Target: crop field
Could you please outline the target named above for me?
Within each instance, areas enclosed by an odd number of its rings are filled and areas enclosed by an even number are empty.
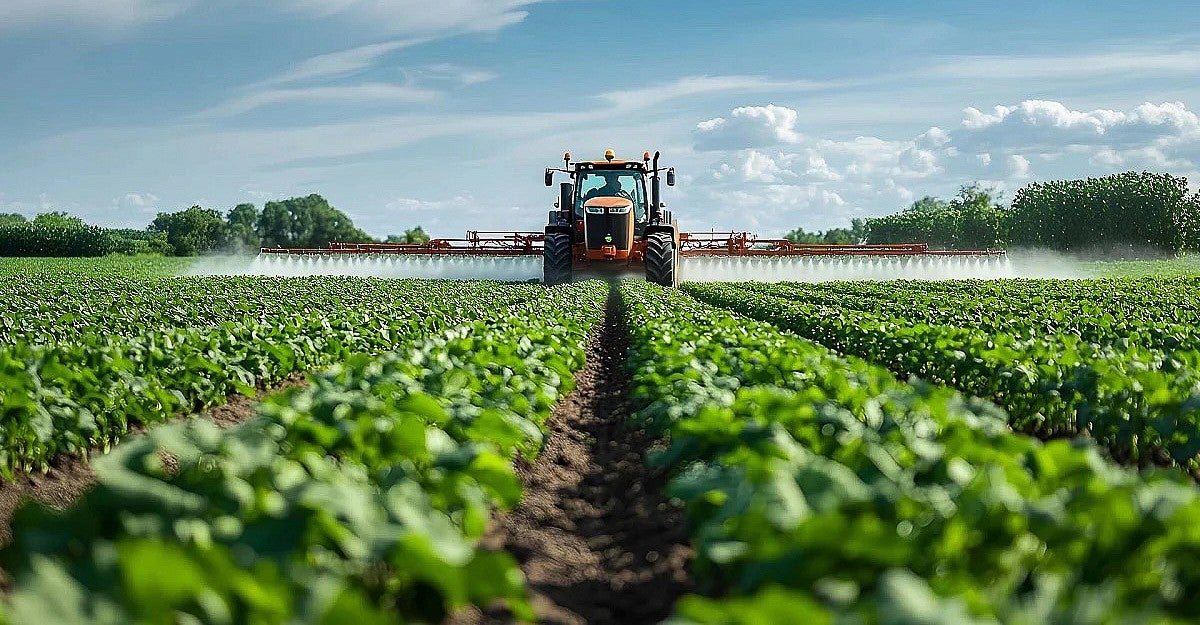
[[[780,283],[686,283],[674,290],[638,281],[589,281],[551,288],[529,283],[335,277],[189,276],[182,262],[4,259],[0,277],[0,623],[644,623],[1187,623],[1200,617],[1200,278],[1187,273],[1078,280]]]

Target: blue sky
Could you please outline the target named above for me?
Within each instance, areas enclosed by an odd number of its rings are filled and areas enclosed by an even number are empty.
[[[219,209],[318,191],[379,237],[420,223],[436,235],[457,236],[469,228],[540,230],[554,193],[541,185],[541,169],[558,162],[563,151],[598,158],[610,146],[626,156],[660,148],[681,177],[666,199],[687,230],[746,229],[773,236],[798,225],[811,229],[846,225],[851,218],[891,213],[924,194],[951,196],[959,186],[979,181],[1011,192],[1033,180],[1147,169],[1200,177],[1200,12],[1190,2],[871,2],[542,0],[1,0],[0,25],[0,212],[70,211],[102,225],[143,227],[157,213],[199,204]]]

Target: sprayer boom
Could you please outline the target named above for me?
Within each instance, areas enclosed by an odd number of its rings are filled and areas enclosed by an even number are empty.
[[[776,257],[799,256],[887,256],[898,257],[921,256],[965,256],[996,257],[1006,255],[1004,250],[931,250],[926,243],[871,245],[841,245],[797,244],[785,239],[761,239],[748,232],[709,232],[705,233],[679,233],[679,255],[685,257],[712,256],[755,256]],[[544,254],[545,233],[535,232],[469,231],[463,239],[435,239],[422,244],[355,243],[331,243],[327,248],[261,248],[262,254],[321,255],[405,255],[494,256],[540,256]]]
[[[859,245],[796,244],[786,239],[761,239],[750,233],[742,232],[710,232],[706,233],[681,233],[680,238],[680,254],[684,256],[1003,256],[1007,253],[1002,250],[982,250],[976,251],[954,250],[930,250],[927,243]]]
[[[544,233],[534,232],[468,231],[464,239],[434,239],[422,244],[361,243],[330,243],[327,248],[261,248],[260,253],[267,254],[320,255],[443,255],[510,256],[540,256],[543,252]]]

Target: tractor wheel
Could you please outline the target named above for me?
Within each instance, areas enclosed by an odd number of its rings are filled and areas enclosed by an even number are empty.
[[[677,268],[678,257],[675,243],[671,234],[666,232],[657,232],[648,236],[645,251],[645,259],[646,281],[668,287],[673,287],[677,286],[678,273]]]
[[[573,259],[573,248],[570,234],[563,233],[547,233],[544,240],[544,284],[552,286],[568,283],[572,281]]]

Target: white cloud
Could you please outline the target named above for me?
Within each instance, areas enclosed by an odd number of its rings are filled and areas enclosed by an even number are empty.
[[[485,32],[498,30],[524,20],[527,15],[523,8],[537,3],[543,0],[439,0],[435,2],[424,0],[274,0],[275,4],[291,11],[322,18],[341,16],[382,31],[411,34],[422,33],[443,33],[453,31]]]
[[[766,106],[739,107],[732,111],[729,118],[716,118],[697,123],[698,147],[705,150],[733,149],[755,147],[767,147],[799,143],[803,138],[796,130],[798,114],[795,110],[771,104]]]
[[[438,91],[406,85],[379,83],[364,83],[352,85],[340,86],[268,89],[247,94],[198,113],[196,117],[203,118],[236,116],[262,107],[293,103],[345,104],[378,102],[405,103],[430,102],[440,96]]]
[[[1018,154],[1009,155],[1009,167],[1012,178],[1019,179],[1030,178],[1030,170],[1031,164],[1027,158]]]
[[[415,73],[422,78],[441,81],[448,81],[461,86],[468,86],[491,81],[497,78],[497,74],[489,71],[465,67],[450,63],[438,63],[418,68]]]
[[[121,197],[113,199],[112,204],[119,207],[126,207],[143,208],[156,206],[160,199],[152,193],[129,193]]]
[[[727,76],[693,76],[685,77],[669,82],[635,89],[612,91],[600,94],[599,98],[618,110],[644,109],[681,98],[723,93],[747,94],[768,92],[779,93],[819,90],[833,87],[836,83],[826,83],[803,80],[785,81],[774,80],[759,76],[725,75]]]
[[[1046,78],[1078,79],[1100,75],[1127,75],[1133,73],[1143,75],[1190,75],[1200,71],[1200,50],[1166,50],[1144,49],[1067,55],[1045,56],[982,55],[953,57],[921,70],[921,75],[980,80]]]
[[[781,177],[786,172],[770,156],[755,150],[748,150],[740,168],[744,180],[752,182],[763,182],[774,183],[779,182]]]
[[[264,5],[282,11],[316,19],[343,18],[357,26],[379,33],[409,36],[446,36],[468,32],[493,32],[523,21],[529,15],[525,8],[545,0],[439,0],[433,3],[422,0],[269,0],[264,3],[241,0],[229,0],[220,10],[236,10],[234,6],[257,8]],[[121,29],[176,17],[193,7],[202,5],[196,0],[0,0],[0,30],[65,22],[80,28]]]
[[[372,44],[315,56],[302,61],[289,70],[259,85],[273,85],[313,81],[349,76],[367,70],[376,64],[384,57],[396,51],[424,43],[429,40],[424,38],[400,40]]]
[[[796,111],[775,105],[740,107],[727,116],[700,122],[693,132],[696,150],[717,156],[700,183],[708,196],[763,210],[754,223],[786,230],[786,223],[771,222],[771,214],[824,227],[837,224],[865,207],[867,214],[880,214],[898,209],[916,195],[953,193],[958,186],[978,182],[1011,191],[1034,178],[1065,178],[1107,174],[1120,169],[1149,169],[1193,176],[1200,167],[1200,117],[1181,103],[1144,104],[1124,110],[1100,109],[1081,111],[1055,101],[1030,100],[1014,105],[999,105],[987,111],[967,107],[957,126],[950,131],[935,127],[908,140],[865,136],[846,138],[819,138],[802,134],[803,121]]]
[[[105,29],[120,29],[155,21],[165,20],[179,15],[195,4],[195,0],[1,0],[0,5],[0,30],[7,28],[15,29],[50,23],[65,23],[80,27],[93,27]]]
[[[461,194],[448,199],[438,200],[425,200],[413,198],[401,197],[396,198],[387,203],[386,207],[389,211],[404,212],[420,212],[441,211],[449,209],[461,209],[473,206],[477,203],[470,194]]]

